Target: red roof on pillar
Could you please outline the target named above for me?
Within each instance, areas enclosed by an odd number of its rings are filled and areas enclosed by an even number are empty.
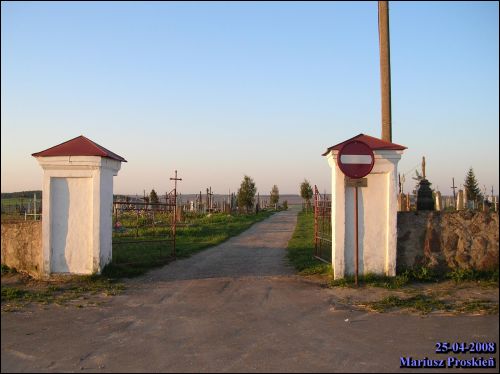
[[[122,162],[127,162],[124,158],[112,152],[89,139],[82,135],[40,152],[34,153],[31,156],[38,157],[65,156],[97,156],[110,158]]]
[[[407,149],[407,147],[377,138],[367,135],[361,133],[358,135],[345,141],[330,147],[321,155],[326,156],[331,150],[339,150],[346,143],[354,140],[358,140],[363,142],[367,144],[372,150],[402,150]]]

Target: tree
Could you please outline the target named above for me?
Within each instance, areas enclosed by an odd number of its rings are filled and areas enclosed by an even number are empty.
[[[278,204],[279,200],[279,190],[277,186],[278,185],[273,185],[270,195],[270,204],[273,205]]]
[[[287,200],[284,200],[283,203],[283,209],[286,210],[288,209],[288,204]]]
[[[310,201],[313,196],[313,192],[312,188],[307,180],[308,179],[304,179],[304,182],[301,183],[300,188],[300,193],[301,197],[305,200],[307,204],[307,208],[310,208]]]
[[[159,201],[159,199],[155,190],[153,188],[150,193],[150,197],[149,201],[153,204],[154,203],[158,203]]]
[[[246,208],[247,214],[251,210],[254,204],[255,200],[255,195],[257,191],[254,181],[249,176],[245,175],[237,194],[237,199],[238,205],[241,209]]]
[[[482,195],[478,186],[478,184],[477,180],[473,171],[473,168],[471,167],[468,172],[465,179],[464,186],[466,190],[468,200],[473,201],[478,201],[482,200]]]

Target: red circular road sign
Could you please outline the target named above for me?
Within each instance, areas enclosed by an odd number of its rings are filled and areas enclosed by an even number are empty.
[[[342,172],[347,176],[351,178],[362,178],[370,173],[374,165],[374,155],[372,149],[364,142],[357,140],[353,140],[343,145],[337,156],[337,163]]]

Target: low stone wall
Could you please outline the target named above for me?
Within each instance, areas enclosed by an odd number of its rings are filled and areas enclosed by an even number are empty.
[[[398,212],[397,266],[398,270],[409,267],[424,266],[444,271],[459,269],[492,270],[497,269],[499,264],[499,220],[498,213],[490,213],[466,211],[442,212]]]
[[[34,276],[40,276],[42,267],[42,221],[22,221],[24,222],[1,223],[1,263],[6,265],[19,271],[24,271]]]

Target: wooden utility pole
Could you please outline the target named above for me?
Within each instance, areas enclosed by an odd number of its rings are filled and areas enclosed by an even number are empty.
[[[392,130],[391,107],[391,88],[390,65],[390,53],[389,30],[389,16],[388,1],[378,1],[378,16],[379,36],[380,58],[381,86],[382,118],[382,140],[392,142]]]

